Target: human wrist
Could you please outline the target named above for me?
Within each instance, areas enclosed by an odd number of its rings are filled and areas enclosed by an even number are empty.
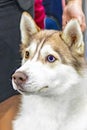
[[[82,7],[82,0],[67,0],[67,4],[77,4],[77,5]]]

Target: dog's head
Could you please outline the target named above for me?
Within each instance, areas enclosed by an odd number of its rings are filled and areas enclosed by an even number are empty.
[[[21,25],[20,23],[21,33],[21,38],[22,44],[21,48],[22,54],[22,66],[18,69],[16,71],[13,75],[12,78],[13,87],[22,93],[24,93],[29,94],[27,93],[36,94],[48,94],[46,95],[53,94],[58,94],[65,91],[67,89],[78,82],[78,80],[85,62],[84,61],[84,46],[83,37],[79,24],[77,20],[73,19],[67,24],[65,28],[62,32],[51,30],[42,30],[37,26],[33,20],[30,15],[25,12],[24,12],[21,19]]]

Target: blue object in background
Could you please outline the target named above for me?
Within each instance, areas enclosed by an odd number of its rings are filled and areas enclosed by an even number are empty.
[[[61,30],[62,28],[62,0],[43,0],[43,5],[45,9],[46,14],[47,16],[45,20],[45,25],[46,29],[54,29],[58,30],[56,29]]]
[[[47,16],[45,19],[44,23],[45,29],[52,29],[57,30],[61,30],[61,27],[58,23],[54,18],[50,17]]]

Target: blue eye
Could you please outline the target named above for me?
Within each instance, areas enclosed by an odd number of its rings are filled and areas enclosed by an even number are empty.
[[[47,57],[47,61],[51,63],[55,61],[57,59],[52,55],[48,55]]]

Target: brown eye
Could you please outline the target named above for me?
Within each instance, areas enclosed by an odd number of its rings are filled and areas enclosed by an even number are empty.
[[[26,51],[25,54],[25,58],[28,59],[29,57],[29,51]]]

